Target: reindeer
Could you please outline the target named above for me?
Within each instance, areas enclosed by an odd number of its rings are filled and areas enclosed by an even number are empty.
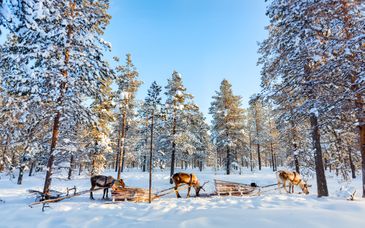
[[[203,187],[207,182],[200,186],[200,184],[197,177],[193,173],[191,174],[184,173],[180,172],[181,173],[175,173],[171,178],[173,181],[175,185],[174,189],[176,194],[177,198],[181,198],[181,197],[178,191],[178,186],[179,188],[182,184],[186,184],[189,186],[188,189],[187,198],[190,197],[190,193],[191,187],[194,187],[196,194],[196,196],[199,196],[199,193],[201,189],[204,191],[205,191]]]
[[[93,191],[97,185],[97,187],[102,187],[104,188],[103,195],[102,199],[106,198],[104,197],[108,198],[108,189],[112,187],[116,180],[111,176],[95,175],[97,176],[93,176],[90,178],[91,184],[90,195],[90,199],[94,200],[93,194],[92,190]],[[123,180],[121,178],[119,181],[119,185],[125,188],[125,184]]]
[[[276,172],[278,184],[279,191],[281,192],[281,188],[284,188],[287,193],[294,193],[294,185],[297,185],[302,189],[303,193],[308,194],[309,194],[308,187],[309,187],[305,181],[303,181],[300,174],[294,171],[295,172],[281,170]],[[289,192],[286,188],[286,182],[289,181]],[[279,185],[283,184],[282,185],[282,186]]]

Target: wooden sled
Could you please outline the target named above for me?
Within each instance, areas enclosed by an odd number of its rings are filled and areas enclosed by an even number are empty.
[[[76,191],[76,187],[72,188],[67,188],[67,193],[61,193],[56,191],[51,191],[49,192],[54,192],[58,194],[56,196],[47,196],[47,200],[46,198],[42,192],[35,190],[28,190],[28,192],[33,193],[40,194],[41,196],[41,198],[37,197],[36,202],[33,203],[28,206],[32,208],[35,205],[42,204],[42,210],[43,212],[46,207],[49,207],[49,204],[52,203],[56,203],[61,201],[67,199],[78,196],[88,193],[97,191],[106,189],[104,188],[97,188],[93,190],[88,190],[77,192]],[[69,194],[70,189],[74,191],[73,194]],[[61,194],[59,196],[58,192],[59,193]],[[38,198],[38,202],[37,200]]]
[[[220,180],[214,180],[216,192],[214,195],[221,196],[251,196],[256,195],[260,193],[260,187],[253,183],[254,184],[245,184]]]
[[[142,202],[149,202],[149,190],[147,189],[140,188],[125,187],[125,188],[112,189],[112,200],[113,202],[120,201]],[[153,193],[152,192],[151,199],[153,200],[157,198],[159,198],[159,196]]]

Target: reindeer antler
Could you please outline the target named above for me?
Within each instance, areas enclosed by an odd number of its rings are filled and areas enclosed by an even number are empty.
[[[204,184],[199,187],[204,191],[206,190],[202,187],[206,184],[210,182],[208,181],[207,181],[203,183]]]

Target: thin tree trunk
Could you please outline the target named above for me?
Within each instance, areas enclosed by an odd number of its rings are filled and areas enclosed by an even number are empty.
[[[355,166],[353,162],[352,157],[351,147],[349,145],[348,149],[349,163],[351,170],[352,178],[355,179],[356,177],[356,171]]]
[[[72,153],[70,160],[70,167],[68,173],[68,180],[71,180],[72,172],[72,171],[74,167],[74,156]]]
[[[118,168],[120,163],[121,145],[121,126],[122,125],[118,124],[118,132],[117,147],[117,152],[115,164],[115,172],[118,172]]]
[[[5,169],[6,165],[6,156],[9,144],[10,144],[10,137],[11,136],[7,135],[7,138],[5,146],[3,150],[3,154],[2,159],[4,167]]]
[[[296,140],[297,138],[297,133],[295,124],[293,118],[294,118],[293,109],[291,105],[290,107],[291,119],[290,118],[291,130],[292,137],[293,155],[295,169],[297,173],[300,173],[299,161],[298,156],[298,149]]]
[[[80,176],[82,172],[83,168],[82,170],[82,163],[80,162],[79,166],[79,170],[78,175]]]
[[[151,134],[150,139],[151,137],[150,144],[150,152],[149,171],[149,203],[151,203],[152,199],[152,160],[153,144],[153,136],[154,120],[154,111],[152,111],[151,126]]]
[[[249,134],[249,141],[250,145],[249,143],[250,153],[249,152],[250,159],[250,169],[252,173],[253,169],[253,157],[252,150],[252,146],[251,131]]]
[[[260,148],[260,144],[257,144],[257,148],[258,162],[259,170],[261,170],[261,159]]]
[[[362,179],[363,189],[363,193],[362,197],[365,198],[365,125],[363,125],[359,127],[360,129],[360,146],[362,161]],[[364,123],[363,121],[362,123]]]
[[[230,175],[230,149],[228,145],[226,150],[227,154],[226,161],[227,159],[226,164],[226,174],[229,175]]]
[[[47,195],[49,195],[49,191],[50,189],[52,172],[54,159],[55,158],[54,151],[56,147],[58,139],[59,133],[60,121],[61,113],[59,112],[57,112],[55,117],[54,120],[52,135],[52,138],[50,150],[50,155],[47,164],[47,169],[44,186],[43,193]]]
[[[91,164],[91,173],[90,171],[91,176],[94,176],[95,174],[95,158],[94,156]]]
[[[123,115],[122,125],[121,132],[121,137],[119,151],[119,158],[120,158],[118,162],[118,167],[117,180],[121,179],[120,178],[121,170],[122,166],[121,157],[122,159],[121,152],[124,145],[125,137],[124,139],[125,133],[126,116],[126,111],[124,110],[122,115]]]
[[[123,172],[125,167],[126,153],[126,140],[128,128],[127,127],[127,123],[125,119],[124,127],[125,125],[125,129],[123,139],[124,139],[123,142],[123,146],[122,157],[121,155],[122,159],[122,163],[121,172]]]
[[[147,160],[147,156],[145,155],[144,154],[143,159],[142,172],[146,172]]]
[[[171,162],[170,172],[170,176],[171,178],[172,177],[174,173],[175,163],[175,159],[176,145],[175,141],[176,127],[177,123],[176,116],[176,101],[174,101],[174,102],[173,125],[172,137],[173,137],[172,147]],[[174,181],[170,178],[170,184],[174,183],[172,182]]]
[[[327,196],[328,196],[328,191],[326,179],[324,169],[320,139],[320,134],[318,124],[318,119],[315,113],[311,113],[310,117],[310,121],[312,129],[312,135],[313,145],[315,153],[315,163],[316,173],[317,185],[318,197]]]
[[[275,170],[274,155],[273,144],[271,141],[270,145],[271,155],[271,159],[273,172],[277,170]]]
[[[19,168],[19,173],[17,183],[19,185],[23,184],[22,183],[24,173],[25,165],[23,164],[21,164]]]
[[[297,149],[297,145],[295,143],[294,146],[294,160],[295,168],[296,172],[300,174],[299,162]]]
[[[31,166],[29,172],[29,176],[33,176],[32,175],[36,161],[35,160],[31,160]]]

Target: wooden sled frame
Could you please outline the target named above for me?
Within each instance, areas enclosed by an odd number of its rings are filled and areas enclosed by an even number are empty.
[[[214,181],[215,187],[216,190],[215,195],[220,196],[251,196],[260,194],[261,188],[254,184],[245,184],[234,182],[219,180],[215,179]]]

